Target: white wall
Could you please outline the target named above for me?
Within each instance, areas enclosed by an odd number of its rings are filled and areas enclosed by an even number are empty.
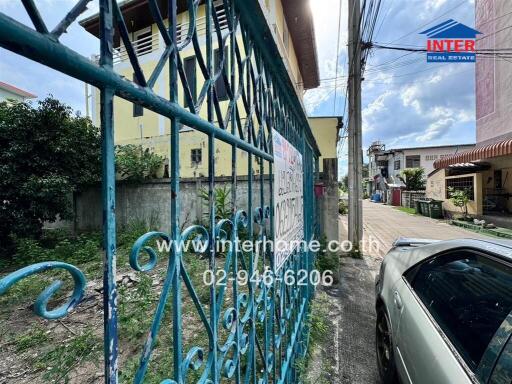
[[[21,101],[25,100],[25,97],[19,95],[0,88],[0,101],[4,101],[8,99],[14,100]]]
[[[406,156],[420,156],[420,166],[425,169],[425,177],[434,170],[434,164],[435,160],[442,158],[446,156],[467,151],[475,147],[472,145],[465,145],[463,146],[455,146],[435,147],[417,148],[407,149],[387,150],[385,154],[388,161],[388,177],[393,178],[395,182],[399,182],[397,176],[400,175],[401,170],[406,169]],[[370,177],[371,178],[376,174],[380,174],[380,167],[378,167],[373,162],[369,168],[371,170]],[[396,160],[400,160],[400,170],[394,170],[394,163]],[[375,161],[375,156],[371,155],[370,160],[371,162]]]

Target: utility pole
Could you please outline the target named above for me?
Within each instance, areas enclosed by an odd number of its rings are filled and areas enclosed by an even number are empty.
[[[348,95],[348,111],[349,115],[348,136],[348,154],[349,158],[348,171],[349,195],[348,230],[348,239],[353,245],[355,252],[359,253],[363,233],[362,208],[362,129],[361,106],[361,43],[359,34],[361,13],[360,6],[360,0],[348,0],[348,54],[349,62]]]

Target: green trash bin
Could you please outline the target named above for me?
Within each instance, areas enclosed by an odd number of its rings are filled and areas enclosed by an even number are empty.
[[[415,203],[416,209],[416,213],[418,214],[422,214],[421,205],[421,204],[420,200],[416,200]]]
[[[423,201],[423,205],[422,212],[423,216],[430,217],[430,202],[428,200],[424,200],[426,201]]]
[[[429,208],[428,201],[426,200],[418,200],[421,215],[425,216],[429,216]]]
[[[443,218],[442,201],[432,200],[431,200],[428,205],[429,205],[429,217],[436,219],[441,219]]]

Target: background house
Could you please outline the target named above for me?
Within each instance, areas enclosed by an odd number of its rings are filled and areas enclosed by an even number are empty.
[[[408,168],[423,168],[425,171],[425,177],[434,170],[434,162],[439,159],[442,159],[454,154],[463,152],[474,148],[474,144],[469,144],[438,146],[422,147],[398,148],[386,150],[385,144],[378,142],[374,142],[369,148],[367,152],[369,160],[369,181],[371,185],[371,192],[388,189],[388,185],[397,185],[401,184],[400,175],[402,170]]]
[[[477,57],[476,70],[476,148],[467,152],[439,159],[434,164],[435,171],[431,173],[427,186],[427,196],[444,201],[443,206],[446,211],[453,212],[459,211],[449,200],[448,187],[467,190],[470,195],[469,214],[477,216],[486,216],[493,222],[509,226],[509,220],[500,221],[499,217],[507,218],[512,210],[512,110],[511,106],[512,94],[512,61],[495,57]],[[477,0],[475,4],[476,8],[476,29],[483,33],[476,39],[476,49],[495,49],[508,47],[512,36],[512,31],[508,28],[512,22],[512,2],[507,1]]]
[[[319,76],[313,20],[308,0],[267,0],[258,2],[268,22],[281,57],[275,58],[283,61],[298,98],[302,103],[304,91],[319,86]],[[138,106],[117,98],[114,105],[115,141],[117,145],[132,144],[140,144],[169,159],[170,147],[169,143],[170,127],[169,119]],[[144,73],[151,74],[163,52],[165,45],[156,25],[152,21],[146,0],[132,0],[123,3],[121,7],[135,50]],[[208,136],[183,125],[180,132],[180,153],[181,175],[185,177],[199,177],[208,175]],[[324,157],[336,157],[335,147],[337,140],[337,118],[331,120],[323,119],[310,119],[311,130],[321,134],[315,134],[321,152]],[[194,49],[190,46],[180,53],[186,77],[194,100],[199,98],[204,81]],[[132,79],[134,74],[126,51],[117,33],[115,39],[116,45],[114,61],[114,69],[125,77]],[[219,141],[216,145],[216,176],[231,176],[231,147]],[[183,3],[178,1],[178,43],[185,38],[189,24],[188,15]],[[93,90],[87,95],[92,121],[99,125],[99,91]],[[215,84],[223,116],[227,110],[229,103],[226,85],[221,77]],[[165,68],[155,86],[156,91],[161,97],[169,98],[168,72]],[[84,28],[96,37],[99,33],[99,17],[95,15],[79,22]],[[198,7],[197,29],[200,35],[205,35],[205,9],[203,4]],[[221,27],[227,32],[227,27],[224,7],[222,0],[214,3]],[[240,175],[247,174],[247,154],[242,152],[237,162]],[[214,67],[218,67],[221,61],[216,39],[213,39],[214,59]],[[177,92],[180,105],[185,106],[185,96],[181,85]],[[203,119],[207,117],[206,105],[197,112]],[[200,39],[200,43],[205,57],[205,39]],[[160,1],[161,9],[166,13],[166,1]],[[246,115],[240,115],[242,126],[246,119]],[[223,68],[229,68],[229,56]],[[240,46],[243,38],[239,32]],[[240,114],[244,113],[243,108],[239,108]],[[217,120],[213,124],[220,125]]]
[[[37,97],[37,96],[29,92],[23,90],[14,86],[0,81],[0,102],[2,101],[9,100],[24,101],[28,99],[32,99]]]

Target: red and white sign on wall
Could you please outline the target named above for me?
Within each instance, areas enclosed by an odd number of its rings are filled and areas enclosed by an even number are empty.
[[[281,268],[284,263],[304,238],[303,195],[303,169],[302,156],[297,149],[275,130],[273,130],[274,176],[274,263],[276,271]]]

